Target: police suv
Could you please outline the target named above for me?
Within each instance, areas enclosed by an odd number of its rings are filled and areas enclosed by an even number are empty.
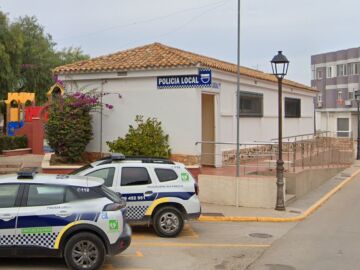
[[[87,269],[91,270],[100,268],[104,261],[105,255],[114,255],[120,253],[130,245],[131,237],[131,230],[124,220],[126,202],[115,193],[103,185],[104,181],[98,178],[75,176],[67,176],[38,174],[32,169],[23,169],[17,174],[0,176],[0,257],[6,257],[17,256],[21,257],[38,256],[42,257],[55,256],[64,258],[69,268],[82,270]]]
[[[175,237],[182,231],[185,219],[197,219],[200,215],[201,209],[198,197],[198,186],[191,174],[189,173],[183,164],[174,162],[167,159],[143,157],[128,157],[121,154],[115,154],[85,166],[73,172],[73,174],[97,177],[104,179],[105,185],[122,196],[127,202],[127,206],[126,217],[130,224],[151,224],[158,235],[162,237]]]

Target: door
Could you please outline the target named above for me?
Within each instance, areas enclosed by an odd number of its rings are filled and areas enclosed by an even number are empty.
[[[72,209],[71,204],[66,203],[67,201],[71,201],[75,195],[73,193],[68,187],[64,186],[41,184],[31,184],[26,186],[24,193],[24,198],[19,209],[16,231],[17,239],[15,244],[19,247],[24,246],[29,246],[45,248],[54,248],[57,236],[63,227],[76,220],[75,209]]]
[[[126,216],[128,220],[137,221],[143,220],[145,216],[147,210],[156,198],[153,188],[152,181],[150,174],[147,168],[142,166],[132,166],[129,164],[121,167],[120,178],[120,186],[116,187],[115,190],[116,192],[120,192],[122,196],[127,202],[127,211]]]
[[[210,94],[202,94],[202,142],[215,142],[215,96]],[[206,165],[213,166],[215,165],[215,144],[211,143],[202,143],[202,148],[201,153],[202,151],[201,161],[202,165]]]
[[[1,184],[0,187],[0,245],[3,247],[9,246],[13,246],[15,243],[16,232],[15,234],[16,226],[16,221],[18,213],[19,208],[18,206],[20,202],[21,197],[20,192],[20,184]]]

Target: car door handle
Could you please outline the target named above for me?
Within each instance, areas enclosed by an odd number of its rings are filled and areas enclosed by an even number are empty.
[[[2,214],[4,215],[0,215],[0,219],[4,221],[9,221],[15,218],[15,216],[10,214]]]
[[[146,196],[152,196],[153,195],[153,191],[147,191],[143,194]]]
[[[56,216],[63,217],[67,217],[71,215],[71,213],[67,211],[63,210],[61,211],[59,211],[56,215]]]

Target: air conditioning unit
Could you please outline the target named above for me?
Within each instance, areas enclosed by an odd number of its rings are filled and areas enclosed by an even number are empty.
[[[352,106],[352,100],[345,100],[345,105],[348,106]]]
[[[322,107],[323,103],[322,105],[322,101],[318,101],[317,103],[317,107],[320,107],[318,108]]]

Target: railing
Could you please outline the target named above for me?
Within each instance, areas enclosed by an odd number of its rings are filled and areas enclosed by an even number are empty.
[[[337,135],[330,132],[321,132],[314,134],[304,134],[293,136],[283,137],[283,157],[285,172],[296,172],[307,168],[332,167],[336,167],[345,166],[352,163],[354,156],[354,146],[351,138],[338,138]],[[240,167],[241,175],[271,175],[275,173],[276,164],[278,153],[278,144],[277,139],[273,139],[268,142],[240,143]],[[198,145],[217,145],[216,153],[203,152],[199,158],[199,163],[210,165],[220,165],[222,174],[235,175],[236,155],[236,143],[226,142],[217,142],[203,141],[195,143]],[[210,173],[219,173],[214,166],[203,166],[203,171]],[[209,164],[210,160],[214,164]]]

